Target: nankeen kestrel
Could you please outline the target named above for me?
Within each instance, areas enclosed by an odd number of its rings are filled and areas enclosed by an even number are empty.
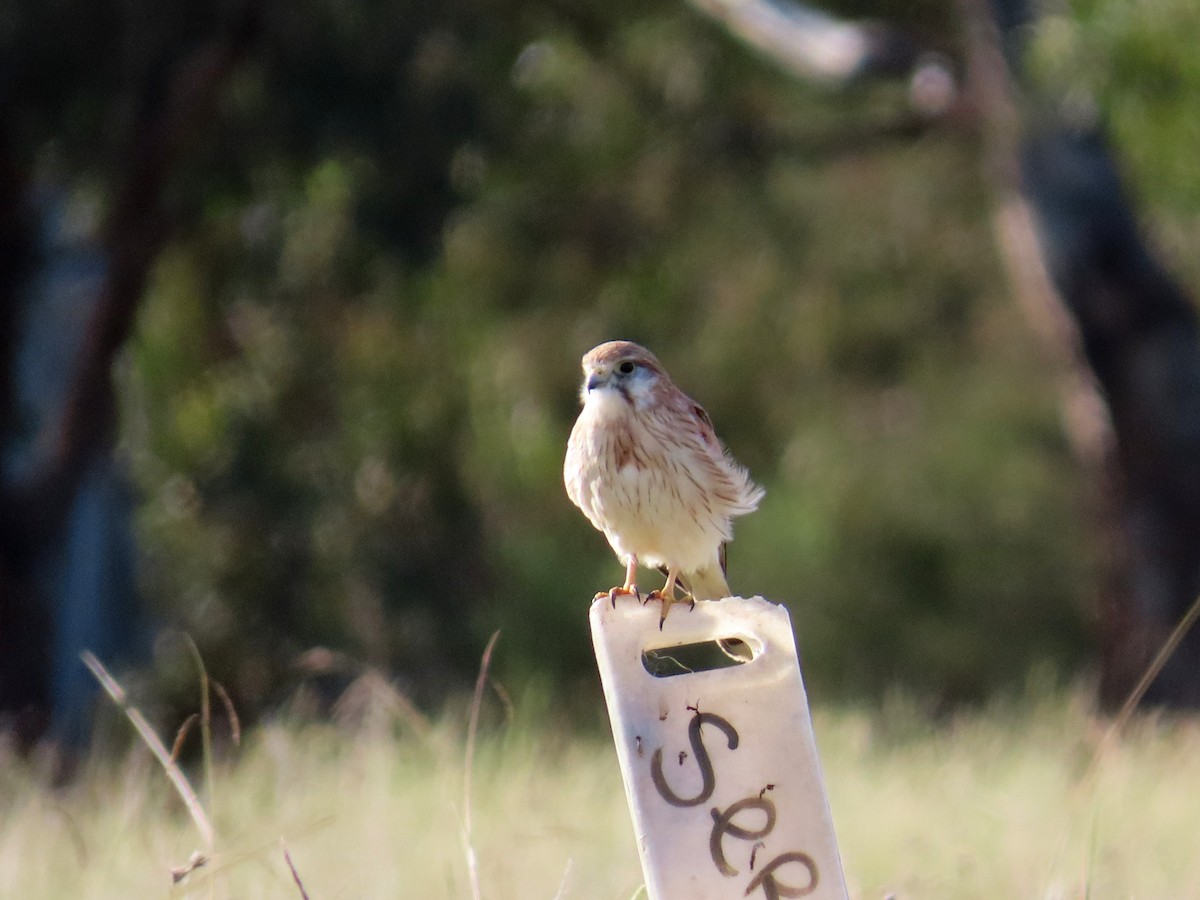
[[[582,409],[569,439],[563,477],[569,497],[605,536],[626,570],[624,585],[596,595],[615,600],[618,595],[641,596],[635,582],[638,564],[659,568],[667,574],[665,586],[647,597],[663,601],[661,628],[679,585],[687,592],[681,600],[722,599],[730,594],[724,572],[724,545],[732,536],[731,519],[754,511],[764,493],[722,445],[705,410],[677,388],[654,355],[636,343],[615,340],[595,347],[583,357]]]

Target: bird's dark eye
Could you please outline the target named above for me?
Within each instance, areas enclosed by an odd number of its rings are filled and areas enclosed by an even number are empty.
[[[620,374],[629,375],[633,373],[636,365],[630,361],[624,361],[618,365],[617,369]]]

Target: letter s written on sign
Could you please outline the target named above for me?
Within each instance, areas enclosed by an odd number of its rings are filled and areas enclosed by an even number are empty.
[[[663,751],[661,747],[655,750],[651,762],[651,779],[657,791],[668,804],[678,807],[690,807],[702,804],[710,798],[715,788],[715,775],[711,761],[702,739],[701,730],[706,723],[724,732],[730,751],[737,748],[740,739],[736,730],[725,718],[715,714],[697,712],[689,722],[688,737],[702,780],[701,791],[693,798],[683,798],[676,794],[667,783],[663,771]]]

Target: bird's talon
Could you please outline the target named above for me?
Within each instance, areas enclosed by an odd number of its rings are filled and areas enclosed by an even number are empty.
[[[695,602],[694,597],[690,594],[686,594],[682,597],[678,598],[673,596],[674,592],[673,590],[669,592],[655,591],[651,595],[653,599],[659,600],[662,604],[659,626],[659,630],[661,631],[671,607],[678,603],[685,602],[689,602],[694,610]]]
[[[594,601],[607,598],[611,603],[613,608],[616,608],[617,597],[626,595],[641,598],[640,593],[635,584],[630,586],[616,586],[606,591],[599,592],[595,595]]]

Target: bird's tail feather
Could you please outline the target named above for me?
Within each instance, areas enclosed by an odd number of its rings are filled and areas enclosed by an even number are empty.
[[[697,600],[717,600],[730,596],[730,589],[719,565],[712,565],[703,569],[681,576],[680,580],[685,590]]]

